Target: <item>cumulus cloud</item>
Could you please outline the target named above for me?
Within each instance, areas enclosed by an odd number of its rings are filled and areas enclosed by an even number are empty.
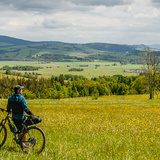
[[[8,8],[8,9],[19,10],[24,10],[39,11],[47,11],[45,12],[51,11],[64,10],[68,10],[72,9],[73,10],[78,8],[76,7],[83,9],[80,7],[84,6],[83,7],[87,5],[88,6],[101,6],[99,5],[108,6],[113,6],[129,4],[133,1],[131,0],[113,0],[115,1],[109,0],[57,0],[59,1],[53,0],[19,0],[21,1],[13,0],[1,0],[0,3],[0,5]]]
[[[115,1],[109,0],[67,0],[69,1],[76,4],[87,5],[99,6],[100,5],[109,6],[113,6],[122,5],[129,4],[133,1],[131,0],[113,0]]]
[[[4,8],[8,7],[8,9],[24,11],[28,10],[33,11],[41,11],[45,12],[45,11],[47,12],[51,10],[63,9],[62,8],[64,7],[65,9],[66,2],[65,4],[63,0],[54,1],[56,0],[51,1],[53,0],[50,0],[23,0],[19,1],[15,0],[1,0],[0,3],[0,5],[6,7]]]
[[[44,19],[42,23],[42,25],[46,28],[52,29],[61,28],[66,28],[72,26],[72,24],[71,24],[66,21],[61,21],[54,19]]]
[[[160,2],[157,0],[57,0],[19,0],[21,1],[13,0],[1,0],[0,3],[0,34],[6,35],[29,40],[50,40],[80,43],[93,42],[125,43],[129,44],[138,43],[154,43],[154,41],[160,41],[160,32],[158,27],[160,24],[160,11],[159,7]]]
[[[159,7],[160,7],[160,1],[158,0],[151,0],[154,6]]]

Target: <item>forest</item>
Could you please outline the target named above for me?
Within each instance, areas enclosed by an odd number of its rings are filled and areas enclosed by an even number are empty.
[[[14,86],[17,84],[21,85],[25,87],[23,94],[27,99],[34,99],[38,98],[45,99],[53,99],[70,98],[79,97],[92,96],[93,99],[97,99],[100,96],[109,95],[107,96],[114,95],[126,95],[141,94],[145,94],[149,93],[148,90],[148,85],[144,76],[145,75],[135,76],[131,76],[129,77],[120,75],[108,76],[102,76],[97,78],[93,78],[90,80],[82,76],[62,75],[58,77],[44,78],[34,79],[36,78],[23,78],[17,77],[17,78],[5,76],[1,73],[0,82],[0,98],[7,98],[13,94],[14,92]],[[158,91],[154,93],[158,93]]]

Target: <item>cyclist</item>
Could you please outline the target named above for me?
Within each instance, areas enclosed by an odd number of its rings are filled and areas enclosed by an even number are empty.
[[[9,97],[7,106],[7,110],[8,112],[12,112],[12,119],[14,123],[18,130],[19,131],[21,131],[23,126],[22,125],[22,124],[25,120],[26,119],[25,114],[26,113],[30,115],[31,115],[35,116],[34,115],[29,109],[27,105],[27,104],[26,100],[22,94],[23,92],[24,86],[17,85],[14,87],[14,91],[15,93],[10,97]]]

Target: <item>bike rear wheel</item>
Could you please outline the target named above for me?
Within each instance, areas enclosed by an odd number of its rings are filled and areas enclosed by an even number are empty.
[[[1,148],[4,144],[6,140],[7,136],[7,132],[6,128],[4,124],[0,123],[0,146]]]
[[[46,140],[45,134],[44,134],[43,130],[35,126],[31,127],[30,127],[26,130],[24,130],[23,134],[22,134],[20,142],[21,142],[21,148],[24,152],[29,153],[41,153],[43,150],[45,146]]]

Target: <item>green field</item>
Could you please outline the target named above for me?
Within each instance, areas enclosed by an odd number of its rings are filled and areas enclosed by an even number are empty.
[[[95,160],[108,159],[113,160],[117,159],[128,160],[136,159],[141,160],[158,160],[160,157],[160,117],[160,99],[149,100],[149,95],[142,95],[140,96],[127,96],[123,97],[119,96],[111,96],[101,97],[97,100],[93,100],[85,98],[54,100],[27,100],[29,108],[33,111],[34,114],[43,118],[42,123],[37,125],[45,131],[47,141],[45,150],[39,155],[27,155],[23,153],[18,145],[12,140],[13,138],[10,132],[8,132],[8,137],[6,142],[1,149],[0,154],[1,160],[6,160],[14,159],[18,160],[22,159],[35,160],[44,159],[42,160],[63,159],[84,159]],[[0,107],[6,108],[7,100],[0,100]],[[0,113],[0,119],[4,118],[5,114]]]
[[[19,62],[15,61],[16,62],[5,61],[7,62],[1,61],[0,64],[0,68],[4,66],[5,65],[11,66],[20,65],[27,65],[39,67],[43,67],[43,69],[39,69],[38,71],[34,71],[35,73],[39,73],[43,75],[39,76],[40,77],[50,78],[53,74],[53,76],[59,76],[60,74],[64,74],[81,75],[85,77],[90,79],[94,77],[98,77],[101,76],[106,75],[110,76],[120,74],[126,76],[139,75],[136,73],[132,73],[124,72],[124,70],[135,69],[141,69],[141,66],[139,65],[132,65],[134,64],[126,65],[120,65],[120,63],[108,62],[67,62],[53,62],[49,63],[33,62],[29,62],[23,61]],[[70,71],[72,72],[67,71],[71,68],[83,68],[83,71],[77,72],[79,71]],[[80,67],[80,65],[88,65],[88,67]],[[95,67],[96,65],[100,65],[99,67]],[[116,66],[113,65],[116,64]],[[25,72],[24,70],[23,72]]]

